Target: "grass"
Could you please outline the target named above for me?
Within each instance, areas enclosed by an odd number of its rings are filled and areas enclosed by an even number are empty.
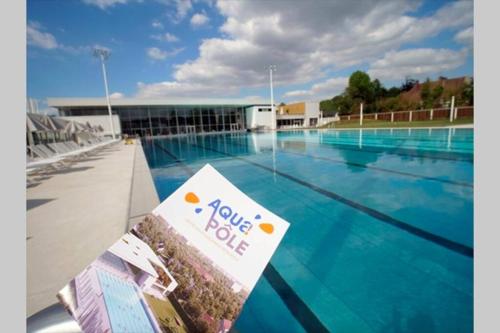
[[[166,301],[160,300],[154,297],[144,293],[144,297],[145,297],[149,305],[153,311],[159,323],[168,323],[172,326],[176,327],[176,332],[181,333],[187,333],[188,331],[184,323],[168,299]],[[176,323],[180,323],[180,325]]]
[[[331,123],[325,125],[320,128],[377,128],[417,127],[439,127],[455,125],[473,124],[473,118],[465,118],[463,119],[458,119],[450,123],[448,119],[441,119],[429,121],[414,121],[410,122],[406,121],[394,122],[378,120],[368,119],[364,119],[362,127],[359,126],[359,119],[353,120],[348,120]]]

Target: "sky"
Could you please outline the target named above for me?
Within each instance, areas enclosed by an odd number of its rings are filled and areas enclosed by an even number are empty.
[[[106,63],[111,98],[215,97],[269,99],[269,64],[277,65],[273,77],[275,102],[317,101],[338,95],[345,88],[350,74],[357,70],[366,71],[372,79],[378,78],[386,87],[400,86],[406,77],[422,80],[440,77],[473,76],[473,1],[359,0],[354,1],[334,0],[303,1],[299,0],[262,0],[246,1],[223,0],[27,0],[27,96],[38,100],[40,109],[48,112],[46,97],[99,97],[105,94],[100,61],[91,54],[95,47],[106,48],[112,53]]]

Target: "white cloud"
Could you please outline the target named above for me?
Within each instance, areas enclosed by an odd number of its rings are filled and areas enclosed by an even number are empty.
[[[32,20],[31,19],[28,23],[28,25],[35,29],[39,30],[43,30],[43,26],[40,22]]]
[[[169,18],[175,23],[178,23],[182,21],[192,9],[193,8],[192,1],[190,0],[155,0],[166,5],[169,7],[174,7],[175,9],[175,13],[173,14],[168,14]]]
[[[113,99],[120,99],[125,97],[126,96],[122,93],[120,92],[115,92],[111,94],[110,93],[110,98]]]
[[[153,20],[153,22],[151,24],[152,27],[156,29],[160,29],[160,30],[164,28],[163,24],[158,20]]]
[[[192,4],[190,0],[175,0],[176,4],[177,12],[177,18],[179,19],[183,19],[192,8]]]
[[[175,42],[179,41],[178,37],[177,37],[174,35],[167,32],[167,33],[164,34],[164,40],[168,42]]]
[[[92,47],[88,46],[69,46],[61,44],[59,44],[59,49],[73,55],[77,55],[85,53],[89,53],[90,54],[92,50]]]
[[[253,102],[258,103],[262,102],[263,100],[262,96],[256,95],[248,95],[250,96],[245,96],[244,98],[245,100]]]
[[[108,7],[112,7],[116,5],[117,4],[125,4],[129,1],[127,0],[83,0],[84,3],[89,5],[93,5],[98,7],[103,10],[107,9]]]
[[[147,94],[150,85],[156,95],[164,88],[167,95],[175,85],[175,90],[192,89],[193,94],[216,91],[222,86],[228,91],[238,91],[243,87],[250,88],[261,87],[268,84],[267,68],[269,64],[276,64],[275,85],[302,84],[326,78],[329,72],[353,66],[366,65],[374,62],[389,51],[397,52],[403,45],[420,41],[446,30],[456,31],[471,26],[473,22],[473,1],[457,1],[445,4],[436,12],[425,17],[416,17],[413,13],[421,3],[409,0],[371,0],[343,1],[339,0],[314,2],[298,1],[292,6],[286,1],[268,1],[264,7],[259,1],[217,1],[217,8],[226,21],[220,28],[221,37],[204,39],[200,45],[198,58],[177,65],[173,74],[174,80],[157,84],[141,84],[140,94]],[[314,96],[319,95],[321,86],[301,92]],[[198,84],[203,84],[208,89],[200,90]]]
[[[151,59],[156,60],[162,60],[166,59],[167,55],[167,52],[163,51],[158,48],[154,47],[152,47],[147,49],[147,54]]]
[[[335,77],[313,85],[309,90],[296,90],[287,92],[282,96],[285,98],[290,98],[312,100],[321,100],[326,98],[330,98],[339,94],[344,90],[347,85],[348,81],[348,77]]]
[[[454,39],[457,42],[464,44],[468,46],[472,46],[473,44],[474,35],[473,31],[473,27],[472,26],[470,27],[462,30],[455,34]]]
[[[215,95],[220,96],[229,96],[238,92],[234,87],[214,86],[209,86],[197,83],[183,83],[172,81],[165,81],[156,83],[146,84],[140,81],[137,85],[138,90],[137,97],[142,98],[178,97],[205,96]]]
[[[42,28],[40,24],[36,22],[30,22],[27,27],[27,41],[28,45],[30,45],[46,49],[54,49],[58,48],[58,44],[55,37],[51,34],[47,32],[40,31]]]
[[[163,34],[152,35],[151,38],[156,40],[170,42],[178,42],[179,40],[180,39],[176,36],[168,32]]]
[[[430,75],[436,75],[456,68],[464,64],[467,56],[467,48],[457,51],[449,49],[441,49],[422,48],[418,49],[411,49],[400,51],[391,51],[386,53],[384,57],[374,62],[370,67],[368,72],[371,77],[383,80],[401,80],[408,76],[415,78],[424,78]]]
[[[48,32],[43,31],[44,29],[42,25],[38,22],[30,21],[27,27],[27,44],[32,46],[41,48],[49,50],[57,50],[62,51],[66,53],[74,55],[78,55],[84,53],[90,53],[93,47],[88,45],[83,45],[75,46],[65,45],[61,43],[57,42],[55,36]],[[109,48],[103,47],[109,51]]]
[[[204,25],[208,23],[209,21],[209,17],[204,13],[196,13],[191,17],[190,24],[194,27],[199,27]]]
[[[151,47],[146,50],[147,54],[151,59],[156,60],[164,60],[168,57],[171,57],[176,55],[184,50],[184,48],[178,48],[174,49],[171,51],[164,51],[156,47]]]

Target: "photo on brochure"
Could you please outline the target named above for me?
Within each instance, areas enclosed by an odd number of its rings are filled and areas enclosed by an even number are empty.
[[[288,228],[289,224],[252,200],[239,190],[211,166],[207,164],[150,213],[118,240],[63,288],[56,296],[85,332],[135,332],[224,333],[229,331],[242,309],[245,302]]]

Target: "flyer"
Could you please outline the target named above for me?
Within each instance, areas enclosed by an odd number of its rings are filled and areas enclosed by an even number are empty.
[[[64,287],[56,296],[85,332],[135,332],[224,333],[229,331],[256,283],[287,230],[289,223],[269,211],[252,200],[232,184],[211,166],[207,164],[129,231]]]

